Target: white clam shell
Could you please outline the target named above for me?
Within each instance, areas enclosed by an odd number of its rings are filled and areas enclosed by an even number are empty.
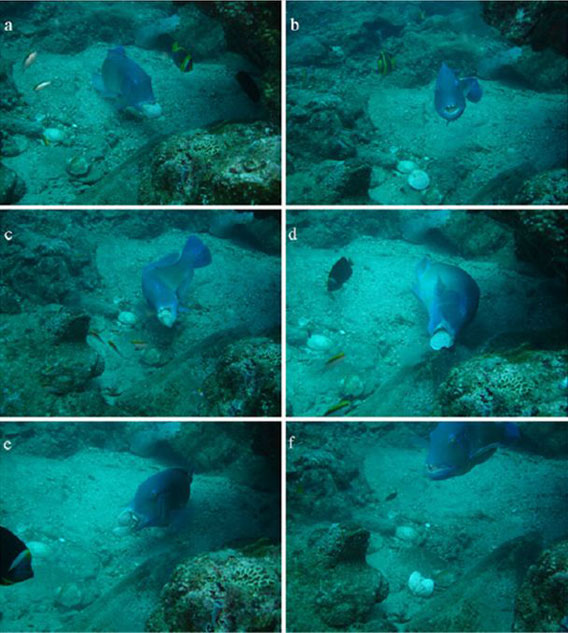
[[[408,582],[408,586],[410,590],[414,595],[422,597],[427,597],[433,594],[434,588],[434,581],[431,579],[423,577],[418,571],[414,571],[410,576]]]

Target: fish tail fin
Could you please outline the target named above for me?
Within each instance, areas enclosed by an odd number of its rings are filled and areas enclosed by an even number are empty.
[[[480,101],[483,94],[483,90],[481,86],[475,77],[468,77],[460,81],[464,95],[467,99],[472,102],[476,103]]]
[[[109,53],[115,55],[121,56],[124,57],[126,56],[126,52],[123,46],[119,45],[114,48],[110,49],[109,48]]]
[[[207,246],[196,236],[191,235],[188,239],[182,253],[182,258],[190,260],[194,268],[204,267],[210,264],[212,260],[211,254]]]
[[[504,430],[505,440],[511,442],[516,441],[520,439],[520,433],[519,428],[517,424],[512,422],[504,423]]]
[[[423,257],[421,261],[417,264],[416,269],[416,276],[421,277],[431,265],[431,259],[428,255],[424,257]]]

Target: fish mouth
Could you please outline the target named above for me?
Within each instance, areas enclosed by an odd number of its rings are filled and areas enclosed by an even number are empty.
[[[456,472],[456,468],[452,466],[439,466],[431,464],[426,464],[426,475],[431,479],[436,480],[440,480],[452,477]]]
[[[447,114],[452,115],[456,114],[459,110],[459,106],[457,104],[453,103],[449,104],[444,107],[444,112]]]

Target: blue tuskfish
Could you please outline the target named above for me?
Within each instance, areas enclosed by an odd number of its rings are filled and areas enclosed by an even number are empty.
[[[427,309],[429,316],[428,331],[430,335],[430,346],[435,350],[452,347],[462,328],[474,318],[478,307],[480,292],[477,284],[469,274],[455,266],[433,262],[429,257],[425,257],[418,265],[416,270],[417,280],[413,288],[414,292]]]
[[[127,511],[129,512],[134,523],[132,528],[133,532],[148,527],[167,527],[187,504],[190,494],[191,474],[181,468],[171,468],[159,472],[145,480],[138,488],[134,498]]]
[[[148,304],[156,313],[158,320],[167,327],[172,327],[175,322],[182,303],[193,277],[194,269],[209,265],[212,261],[211,254],[207,246],[196,236],[190,236],[181,254],[172,253],[155,262],[146,265],[142,273],[142,290]]]
[[[444,422],[438,424],[430,436],[430,444],[428,456],[426,462],[426,473],[429,478],[436,480],[440,480],[465,474],[475,466],[489,459],[501,444],[514,443],[520,436],[518,426],[514,423],[474,422]]]
[[[151,118],[161,115],[161,109],[153,94],[151,78],[139,65],[127,56],[123,46],[108,50],[107,56],[103,63],[101,74],[93,75],[93,85],[103,96],[114,100],[119,109],[131,108]]]
[[[483,93],[482,88],[475,77],[468,77],[460,80],[452,70],[444,63],[442,63],[437,78],[435,90],[435,107],[438,114],[449,122],[457,119],[463,114],[466,104],[465,98],[472,102],[479,102]]]

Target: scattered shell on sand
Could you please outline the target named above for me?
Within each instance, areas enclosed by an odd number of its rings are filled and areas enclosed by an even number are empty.
[[[417,165],[413,161],[407,160],[402,160],[397,163],[396,170],[404,174],[408,174],[417,169]]]
[[[76,155],[67,160],[66,169],[69,175],[73,177],[79,178],[88,174],[91,168],[91,162],[87,160],[84,156],[80,155]]]
[[[51,551],[50,546],[45,543],[38,541],[28,541],[26,544],[31,553],[33,558],[46,558],[50,555]]]
[[[357,374],[349,374],[340,380],[340,395],[344,398],[359,398],[363,393],[365,388],[363,380]]]
[[[43,138],[50,143],[55,144],[60,143],[65,139],[65,135],[64,131],[58,128],[46,128],[43,132]]]
[[[408,582],[408,586],[410,590],[414,595],[422,597],[427,597],[431,595],[434,590],[434,581],[431,579],[423,577],[418,571],[414,571],[409,578]]]
[[[83,598],[81,590],[76,583],[65,583],[57,588],[55,594],[55,603],[59,606],[69,609],[77,608],[82,604]]]
[[[133,326],[137,322],[137,318],[135,314],[131,312],[127,311],[123,311],[119,313],[118,320],[121,324],[129,327]]]
[[[317,351],[324,351],[328,350],[331,346],[332,342],[329,338],[324,335],[316,334],[312,334],[307,341],[307,347],[312,350]]]
[[[424,190],[428,187],[430,183],[430,179],[427,173],[421,170],[415,169],[409,175],[407,181],[410,187],[418,191]]]
[[[416,529],[411,526],[398,526],[395,532],[395,536],[402,541],[410,543],[416,541],[419,535]]]

